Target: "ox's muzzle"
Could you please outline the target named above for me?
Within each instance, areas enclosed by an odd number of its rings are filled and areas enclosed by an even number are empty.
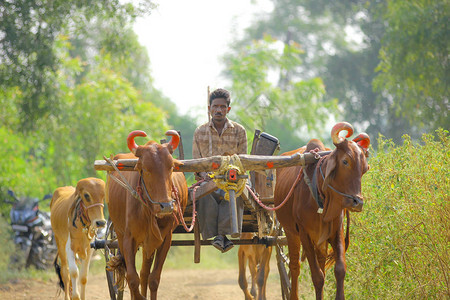
[[[358,196],[348,196],[349,200],[351,200],[351,205],[349,206],[349,210],[355,212],[360,212],[362,211],[364,202],[362,197]]]
[[[106,222],[103,218],[103,220],[96,220],[95,222],[95,226],[98,228],[102,228],[106,226]]]
[[[157,205],[159,205],[159,211],[157,211],[156,216],[158,217],[162,217],[173,213],[174,209],[175,205],[174,207],[175,200],[172,199],[170,202],[158,202]]]

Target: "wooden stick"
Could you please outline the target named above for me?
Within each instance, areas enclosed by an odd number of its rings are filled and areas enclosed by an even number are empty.
[[[210,102],[209,104],[210,92],[210,88],[208,85],[207,90],[207,108],[208,122],[210,122],[210,118],[211,118],[209,110]]]

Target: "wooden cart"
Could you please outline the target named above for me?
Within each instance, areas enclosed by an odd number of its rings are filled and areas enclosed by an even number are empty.
[[[246,172],[250,171],[251,192],[246,187],[240,196],[244,199],[244,210],[242,232],[254,233],[254,239],[243,239],[235,238],[230,240],[236,245],[251,244],[259,244],[276,247],[276,257],[279,274],[283,300],[289,299],[290,291],[290,279],[287,271],[289,261],[287,253],[287,241],[283,231],[276,217],[276,211],[268,210],[267,207],[274,207],[273,194],[276,178],[276,169],[279,168],[312,163],[329,152],[314,154],[307,153],[303,154],[298,153],[291,156],[273,156],[279,149],[279,144],[277,139],[265,133],[256,130],[250,155],[236,155],[232,157],[215,156],[201,159],[184,160],[182,141],[180,141],[178,158],[185,164],[176,171],[188,172],[215,171],[214,180],[202,185],[195,190],[195,198],[198,199],[211,193],[217,189],[218,180],[236,182],[247,178]],[[108,221],[104,239],[96,239],[90,246],[96,249],[104,249],[106,263],[119,249],[112,222]],[[198,222],[196,221],[193,229],[194,239],[178,239],[172,241],[172,246],[194,246],[194,262],[199,264],[201,246],[212,245],[210,240],[201,240]],[[122,299],[124,293],[116,287],[113,274],[107,269],[106,273],[110,295],[113,300]],[[194,188],[190,187],[188,204],[184,213],[184,220],[187,225],[192,224],[193,212],[193,200]],[[110,161],[122,171],[133,171],[137,160],[133,159]],[[228,192],[230,200],[232,228],[237,231],[237,215],[235,207],[236,203],[233,190],[229,188]],[[95,160],[95,170],[114,171],[113,166],[105,160]],[[180,225],[174,230],[174,234],[187,234],[185,227]],[[230,172],[236,165],[240,165],[235,172]],[[251,193],[258,195],[257,200]]]

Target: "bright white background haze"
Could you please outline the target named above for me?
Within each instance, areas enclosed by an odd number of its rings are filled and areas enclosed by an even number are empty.
[[[216,88],[229,86],[229,82],[221,75],[224,67],[219,58],[228,51],[228,47],[236,34],[242,35],[243,30],[251,24],[254,14],[270,10],[271,5],[267,2],[261,5],[258,0],[258,5],[252,4],[252,0],[157,0],[158,7],[152,11],[151,15],[139,19],[134,27],[135,31],[138,35],[140,43],[147,48],[149,54],[151,66],[151,74],[154,79],[154,85],[176,104],[182,114],[186,113],[198,119],[196,123],[204,123],[207,117],[207,87]]]

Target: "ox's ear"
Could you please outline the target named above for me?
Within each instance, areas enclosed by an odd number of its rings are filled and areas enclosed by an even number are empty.
[[[135,151],[134,155],[137,157],[140,157],[142,154],[142,147],[138,146]]]
[[[325,179],[323,185],[328,184],[329,180],[331,180],[334,176],[337,163],[337,156],[335,152],[332,152],[327,160],[327,163],[325,173],[324,175]],[[321,187],[324,189],[325,187],[326,186]]]
[[[134,170],[137,171],[141,171],[142,169],[142,164],[141,159],[138,159],[138,160],[135,166]],[[139,158],[142,154],[142,147],[138,147],[135,152],[135,156]]]
[[[165,144],[167,145],[167,148],[170,154],[173,154],[174,150],[173,146],[169,143]]]
[[[176,159],[174,159],[173,162],[173,166],[174,170],[179,170],[180,167],[184,165],[184,163]]]
[[[81,197],[83,188],[82,187],[79,181],[76,186],[75,195],[76,198]]]

